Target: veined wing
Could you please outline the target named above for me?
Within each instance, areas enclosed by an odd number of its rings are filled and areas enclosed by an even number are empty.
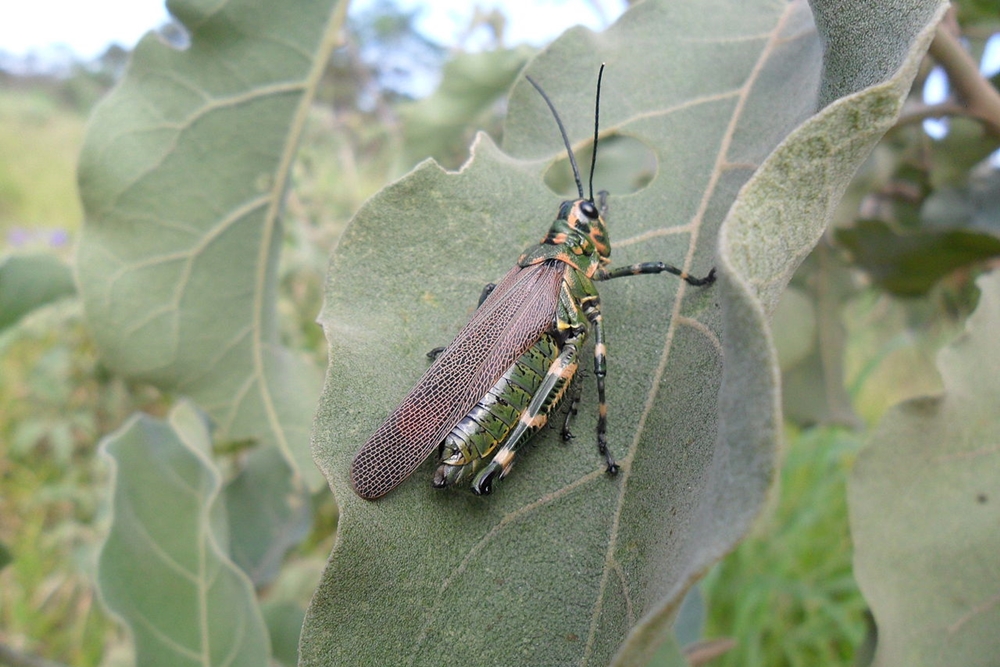
[[[460,420],[542,333],[552,327],[557,308],[562,278],[567,265],[556,260],[523,267],[516,266],[509,271],[453,341],[437,358],[402,402],[360,449],[351,465],[351,483],[357,494],[366,499],[378,498],[395,488],[412,473]]]

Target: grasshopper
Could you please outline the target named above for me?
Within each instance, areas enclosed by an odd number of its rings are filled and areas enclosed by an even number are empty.
[[[474,315],[448,347],[432,351],[434,361],[407,396],[359,450],[351,464],[351,483],[356,493],[364,499],[377,499],[400,485],[437,447],[440,460],[431,483],[440,488],[469,483],[475,494],[491,494],[495,483],[510,472],[518,452],[559,408],[578,369],[581,350],[589,334],[594,338],[593,364],[598,396],[597,446],[610,475],[619,470],[607,443],[606,350],[600,298],[594,283],[626,276],[669,272],[694,286],[710,286],[715,280],[715,268],[701,279],[664,262],[645,262],[610,270],[610,245],[605,220],[607,193],[602,191],[596,204],[592,188],[598,136],[602,63],[597,80],[594,139],[588,197],[584,197],[580,173],[564,126],[548,94],[529,76],[525,76],[550,108],[565,144],[580,198],[560,203],[556,219],[541,242],[523,252],[512,269],[496,285],[486,285]],[[575,412],[577,395],[567,415],[562,437],[569,440],[568,417]]]

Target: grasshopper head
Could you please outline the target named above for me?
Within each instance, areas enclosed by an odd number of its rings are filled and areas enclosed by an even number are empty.
[[[605,222],[596,204],[588,199],[578,199],[563,202],[560,207],[559,214],[542,243],[566,246],[566,250],[576,255],[597,255],[600,263],[605,265],[610,259],[610,245]]]

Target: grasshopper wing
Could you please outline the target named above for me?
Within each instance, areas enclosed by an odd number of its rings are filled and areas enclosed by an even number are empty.
[[[554,323],[565,266],[562,262],[550,260],[542,263],[511,269],[452,342],[437,358],[402,402],[359,450],[351,466],[351,484],[361,498],[374,499],[383,496],[404,481],[526,350]]]

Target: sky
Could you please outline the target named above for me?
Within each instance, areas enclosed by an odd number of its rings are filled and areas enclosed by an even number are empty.
[[[7,6],[0,14],[0,55],[22,58],[33,53],[44,59],[60,52],[85,60],[96,58],[113,42],[130,49],[143,34],[164,24],[169,18],[163,0],[15,0],[7,0]],[[597,31],[611,24],[625,9],[625,0],[532,0],[530,13],[524,10],[524,3],[517,0],[393,0],[403,10],[419,9],[416,26],[426,37],[444,46],[454,45],[466,28],[477,4],[485,10],[499,7],[507,17],[505,41],[508,46],[524,43],[540,46],[551,41],[567,28],[580,23]],[[943,77],[932,76],[925,91],[926,100],[931,103],[942,99],[947,91]],[[1000,41],[995,38],[982,65],[985,72],[995,72],[1000,66]],[[924,123],[932,137],[945,133],[946,122],[930,120]],[[373,5],[379,0],[354,0],[351,11],[360,11]],[[463,44],[467,48],[475,48],[475,41]]]
[[[43,55],[66,47],[76,56],[85,60],[97,57],[113,42],[130,49],[145,32],[157,28],[169,19],[163,0],[6,0],[6,6],[0,13],[0,52],[21,58],[31,53]],[[477,4],[486,10],[499,7],[508,18],[505,41],[509,47],[523,42],[539,45],[549,42],[570,26],[580,24],[599,30],[610,23],[624,11],[625,0],[533,0],[530,16],[524,10],[524,3],[510,0],[396,0],[396,5],[406,9],[421,7],[416,26],[425,36],[443,45],[452,45],[467,25]],[[352,4],[352,11],[371,6],[376,0],[358,0]],[[595,5],[601,8],[603,19],[595,10]]]

